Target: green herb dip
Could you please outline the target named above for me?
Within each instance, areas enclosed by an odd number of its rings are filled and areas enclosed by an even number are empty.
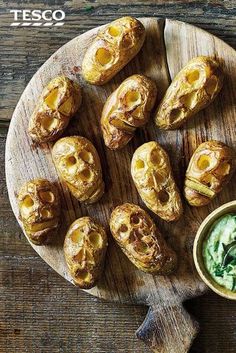
[[[205,266],[212,278],[220,285],[236,293],[236,214],[228,214],[219,218],[212,226],[206,239],[203,243],[203,257]]]

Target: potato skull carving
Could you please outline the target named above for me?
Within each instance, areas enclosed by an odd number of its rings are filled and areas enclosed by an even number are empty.
[[[231,148],[221,142],[212,140],[200,144],[192,156],[186,173],[184,193],[189,204],[193,206],[202,206],[207,204],[221,191],[224,186],[230,179],[235,169],[236,164],[235,153]]]
[[[101,85],[106,83],[115,75],[138,53],[142,46],[145,38],[145,29],[141,22],[134,18],[130,17],[123,17],[112,22],[102,28],[86,51],[82,64],[82,74],[85,80],[92,84]]]
[[[99,156],[93,144],[86,138],[78,136],[71,137],[64,137],[57,141],[53,147],[52,154],[55,165],[61,177],[66,183],[73,196],[81,202],[93,203],[99,200],[104,192],[104,183],[102,177],[102,171]]]
[[[25,231],[30,241],[37,245],[41,245],[50,242],[56,234],[56,231],[59,225],[60,209],[60,203],[59,194],[56,186],[47,180],[45,179],[35,179],[24,184],[21,188],[18,195],[18,199],[20,215],[20,220],[21,220]]]
[[[218,61],[210,57],[202,56],[192,59],[176,76],[167,90],[165,95],[157,111],[155,119],[157,126],[162,129],[175,129],[179,127],[192,116],[209,105],[215,98],[221,90],[223,83],[223,73]]]
[[[85,288],[87,289],[93,287],[100,276],[102,272],[107,246],[107,236],[103,227],[99,224],[95,222],[89,217],[82,217],[78,219],[70,226],[65,238],[64,247],[64,253],[69,270],[76,285],[77,285],[81,288]]]
[[[158,215],[158,216],[167,221],[173,221],[179,219],[182,213],[182,204],[179,192],[173,177],[168,155],[162,147],[156,141],[151,141],[140,146],[134,153],[131,163],[131,173],[136,187],[143,201],[149,209]]]
[[[177,258],[175,252],[169,248],[164,239],[156,227],[156,225],[146,212],[138,206],[133,204],[126,203],[115,208],[111,215],[110,224],[111,233],[123,251],[132,263],[138,268],[145,272],[156,274],[168,274],[174,270],[176,266]]]
[[[121,83],[121,84],[108,98],[103,109],[101,121],[101,125],[103,136],[106,146],[112,149],[116,149],[124,147],[134,135],[136,128],[145,125],[149,118],[150,113],[155,103],[157,91],[155,83],[150,79],[142,75],[132,75]]]
[[[81,90],[78,84],[65,76],[58,76],[49,82],[48,84],[44,89],[41,95],[29,122],[29,134],[33,140],[39,143],[53,141],[61,135],[66,128],[71,118],[77,111],[81,103],[82,98],[81,94]]]

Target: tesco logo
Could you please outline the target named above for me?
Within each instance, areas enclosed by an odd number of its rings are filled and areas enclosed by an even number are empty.
[[[65,13],[63,10],[53,10],[55,11],[49,10],[30,10],[24,9],[26,10],[10,10],[10,13],[13,13],[13,21],[10,26],[19,26],[26,27],[30,26],[35,27],[43,26],[47,27],[52,26],[60,26],[64,25]]]

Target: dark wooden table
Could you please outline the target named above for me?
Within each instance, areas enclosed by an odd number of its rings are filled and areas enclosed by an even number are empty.
[[[35,353],[120,353],[145,353],[148,349],[134,337],[134,333],[145,317],[147,308],[103,302],[71,286],[44,263],[27,243],[11,211],[6,188],[4,170],[4,150],[8,124],[15,106],[23,90],[30,79],[44,61],[58,48],[72,38],[89,29],[119,17],[129,14],[137,17],[146,16],[173,18],[195,24],[224,39],[227,43],[236,48],[236,0],[217,1],[169,1],[165,0],[151,1],[146,0],[138,1],[97,0],[85,1],[70,0],[66,1],[53,0],[47,1],[14,1],[0,0],[1,19],[0,24],[0,51],[1,55],[0,94],[0,231],[0,353]],[[202,297],[186,302],[186,307],[200,321],[201,331],[190,352],[213,353],[232,353],[236,351],[236,304],[210,293]],[[63,9],[66,14],[66,22],[63,27],[45,28],[14,28],[9,26],[13,19],[9,9],[30,9]]]

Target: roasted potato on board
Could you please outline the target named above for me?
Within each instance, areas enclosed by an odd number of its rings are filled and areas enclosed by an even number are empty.
[[[235,169],[236,163],[236,156],[233,150],[222,142],[212,140],[200,144],[192,156],[188,166],[186,174],[184,191],[185,197],[190,205],[195,206],[202,206],[206,205],[221,191],[224,186],[230,179]]]
[[[85,80],[92,84],[98,85],[102,85],[109,81],[114,76],[138,53],[142,46],[145,38],[145,29],[141,22],[134,18],[130,17],[124,17],[111,22],[100,30],[90,46],[88,48],[85,54],[82,64],[82,74]]]
[[[74,136],[70,137],[64,137],[57,141],[53,147],[52,152],[53,161],[61,177],[66,183],[73,196],[81,202],[93,203],[99,200],[104,192],[104,184],[102,176],[102,171],[99,156],[93,144],[86,138],[78,136]]]
[[[131,174],[136,187],[143,201],[150,210],[166,221],[176,221],[182,214],[182,204],[179,192],[173,177],[169,158],[164,149],[155,141],[150,141],[137,148],[133,155],[131,163]]]
[[[36,245],[40,245],[45,244],[53,240],[60,223],[60,200],[57,187],[46,179],[35,179],[27,182],[20,189],[18,196],[18,200],[20,217],[25,231],[30,241]]]
[[[70,272],[75,284],[81,288],[88,289],[93,287],[101,275],[103,267],[107,245],[107,236],[104,228],[89,217],[82,217],[73,222],[66,235],[64,243],[64,252],[66,261]]]
[[[104,106],[101,119],[101,126],[105,143],[106,146],[112,149],[116,149],[124,147],[134,135],[136,128],[142,126],[147,123],[151,111],[155,103],[157,91],[155,83],[150,79],[142,75],[132,75],[122,82],[120,86],[109,96]]]
[[[175,252],[169,248],[153,221],[150,217],[143,209],[136,205],[128,203],[126,203],[115,208],[111,215],[110,224],[111,233],[125,254],[134,265],[141,270],[148,273],[165,275],[175,270],[177,259]]]
[[[221,89],[223,84],[223,74],[219,62],[211,57],[202,56],[191,59],[187,64],[176,76],[167,90],[165,95],[160,104],[155,117],[155,121],[157,126],[162,129],[175,129],[179,127],[192,116],[210,104],[215,98]]]
[[[65,76],[58,76],[49,82],[43,91],[32,115],[29,122],[29,126],[28,130],[30,135],[33,140],[39,143],[47,142],[56,140],[63,132],[66,128],[71,118],[77,111],[81,103],[82,98],[81,94],[81,90],[78,84]]]

